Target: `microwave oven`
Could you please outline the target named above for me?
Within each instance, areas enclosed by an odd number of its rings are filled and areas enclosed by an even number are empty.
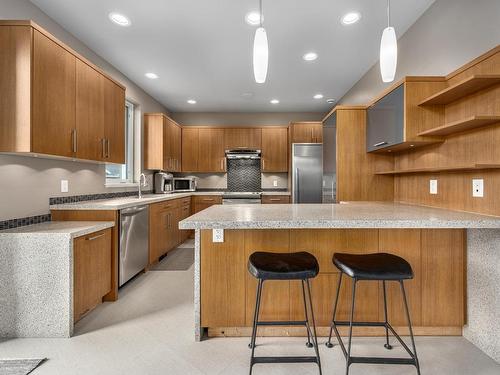
[[[177,192],[191,192],[196,190],[196,178],[194,177],[184,177],[180,178],[174,178],[173,185],[174,183],[174,191]]]

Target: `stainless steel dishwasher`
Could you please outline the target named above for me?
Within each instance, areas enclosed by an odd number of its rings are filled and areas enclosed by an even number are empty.
[[[121,286],[141,271],[148,265],[149,257],[149,205],[143,205],[120,210],[120,227],[119,270],[119,286]]]

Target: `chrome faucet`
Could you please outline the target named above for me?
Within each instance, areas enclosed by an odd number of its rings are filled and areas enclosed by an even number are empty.
[[[142,189],[140,188],[148,186],[147,185],[147,182],[146,177],[144,173],[141,173],[139,178],[138,187],[138,198],[141,199],[142,197]]]

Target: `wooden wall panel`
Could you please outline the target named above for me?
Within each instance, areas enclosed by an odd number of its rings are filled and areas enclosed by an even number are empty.
[[[375,154],[366,152],[366,110],[362,109],[339,110],[337,112],[337,161],[336,165],[337,173],[337,201],[371,201],[376,200],[385,201],[394,199],[394,177],[375,175],[376,171],[393,169],[393,159],[392,155]]]
[[[225,230],[224,243],[212,243],[212,230],[201,230],[201,326],[245,326],[245,298],[246,292],[245,288],[247,275],[244,242],[244,231]]]
[[[290,282],[286,281],[273,281],[264,281],[259,319],[262,320],[290,320]],[[290,230],[245,230],[245,259],[246,261],[253,252],[260,251],[283,253],[289,252],[289,242]],[[256,298],[257,280],[246,270],[247,283],[246,294],[246,325],[252,325]]]
[[[428,229],[422,231],[422,257],[421,261],[422,283],[422,326],[462,326],[465,321],[464,315],[465,311],[464,271],[465,251],[465,231],[460,229],[454,230]]]

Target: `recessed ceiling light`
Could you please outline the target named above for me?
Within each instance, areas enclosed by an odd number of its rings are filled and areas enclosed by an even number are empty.
[[[317,59],[318,57],[317,53],[313,52],[309,52],[303,55],[303,59],[306,61],[313,61]]]
[[[246,14],[245,19],[246,23],[250,25],[255,26],[260,24],[260,16],[259,12],[257,12],[253,11]]]
[[[130,20],[127,17],[123,15],[118,13],[113,12],[109,14],[109,19],[115,23],[121,26],[130,26],[131,24]]]
[[[330,98],[326,100],[327,103],[332,104],[336,102],[336,100],[332,98]]]
[[[157,79],[160,77],[156,74],[151,72],[147,73],[146,72],[145,76],[150,79]]]
[[[323,94],[317,94],[312,98],[317,99],[322,99],[324,97]]]
[[[277,99],[273,99],[269,101],[271,102],[269,103],[274,104],[278,104],[281,102]]]
[[[350,25],[355,23],[359,21],[361,18],[361,14],[357,12],[349,12],[343,16],[341,20],[342,24],[346,25]]]
[[[188,101],[187,99],[187,103],[192,104],[196,104],[197,102],[197,101],[193,99],[189,99]]]

